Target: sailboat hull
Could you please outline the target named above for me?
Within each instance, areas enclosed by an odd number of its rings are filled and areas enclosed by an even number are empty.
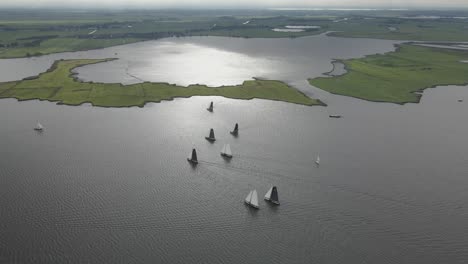
[[[280,205],[279,201],[274,201],[268,198],[265,198],[263,199],[271,203],[276,205]]]
[[[193,164],[198,164],[198,161],[188,158],[187,157],[187,161]]]
[[[217,140],[215,138],[205,137],[205,139],[211,142],[213,142]]]
[[[244,201],[246,205],[250,206],[250,207],[255,209],[259,209],[259,207],[250,203],[246,201]]]
[[[228,158],[232,158],[232,155],[229,155],[225,153],[224,153],[219,154],[223,157]]]

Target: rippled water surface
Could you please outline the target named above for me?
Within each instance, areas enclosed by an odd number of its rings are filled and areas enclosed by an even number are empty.
[[[305,79],[332,70],[331,60],[393,50],[393,41],[337,39],[322,36],[293,40],[206,38],[172,39],[134,44],[95,51],[59,54],[34,59],[0,60],[0,79],[5,80],[21,78],[46,70],[56,58],[119,56],[119,61],[79,68],[80,78],[91,80],[135,82],[133,75],[142,80],[165,81],[181,84],[197,82],[213,85],[234,84],[256,76],[284,80],[301,90],[326,102],[329,107],[311,107],[261,100],[234,100],[217,97],[195,97],[148,105],[144,108],[107,109],[87,106],[73,107],[38,101],[18,102],[13,99],[0,100],[0,263],[354,263],[466,263],[468,259],[468,209],[466,205],[468,198],[468,106],[457,99],[468,98],[468,87],[441,87],[425,91],[420,104],[399,105],[370,102],[329,94],[307,85]],[[252,211],[242,202],[250,189],[256,188],[261,198],[272,184],[278,186],[281,205],[276,207],[260,201],[260,210]],[[223,143],[230,143],[234,156],[229,163],[218,155]],[[197,147],[200,163],[195,169],[185,159],[193,146]],[[212,145],[203,138],[213,127],[218,140]],[[228,133],[238,121],[241,134],[236,139]],[[39,119],[46,130],[40,134],[31,129]],[[214,114],[205,110],[210,100],[215,102]],[[322,160],[319,168],[312,162],[318,154]],[[341,119],[328,119],[330,113],[343,115]]]

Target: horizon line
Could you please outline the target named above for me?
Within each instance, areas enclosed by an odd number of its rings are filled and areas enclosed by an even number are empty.
[[[426,6],[402,7],[387,7],[365,6],[359,6],[327,7],[322,6],[310,7],[278,7],[256,6],[247,6],[243,7],[233,6],[215,6],[211,7],[203,6],[205,7],[189,6],[164,6],[156,7],[158,6],[144,7],[139,5],[135,6],[128,6],[112,7],[107,5],[90,7],[82,6],[50,6],[46,5],[38,6],[30,6],[26,7],[10,5],[2,7],[0,4],[0,11],[13,10],[130,10],[147,11],[170,10],[256,10],[279,11],[462,11],[468,11],[468,5],[456,7],[457,6],[444,7],[434,6],[430,7]]]

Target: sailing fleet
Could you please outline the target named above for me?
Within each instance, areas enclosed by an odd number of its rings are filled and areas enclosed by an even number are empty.
[[[274,205],[280,205],[278,193],[278,188],[272,185],[265,195],[264,200]],[[259,209],[258,194],[256,189],[252,189],[248,194],[244,200],[245,204],[255,209]],[[221,150],[220,155],[227,159],[231,159],[233,156],[231,148],[229,144],[224,144]],[[187,159],[190,164],[194,165],[198,164],[197,152],[195,148],[193,148],[191,153]],[[216,140],[213,127],[211,128],[209,134],[205,139],[212,143]],[[239,133],[239,126],[237,122],[234,127],[233,131],[230,131],[230,134],[236,137]],[[214,106],[213,102],[210,102],[210,106],[206,109],[210,112],[214,112]],[[317,154],[315,161],[316,165],[320,165],[320,158]]]
[[[275,205],[280,205],[279,200],[278,194],[278,190],[276,186],[272,186],[265,195],[264,200],[269,202]],[[258,197],[257,190],[255,189],[250,191],[244,201],[247,205],[255,209],[259,209]],[[224,144],[221,150],[220,154],[223,158],[230,159],[233,157],[231,148],[229,144]],[[198,165],[198,160],[197,153],[195,148],[193,148],[192,151],[187,159],[187,161],[193,165]],[[214,130],[215,129],[211,128],[209,134],[205,139],[212,143],[216,141]],[[239,133],[239,126],[237,122],[234,127],[233,131],[230,131],[230,134],[237,137]],[[44,126],[38,121],[34,129],[36,131],[44,131]],[[214,105],[212,101],[207,109],[210,113],[214,111]],[[315,162],[318,166],[320,163],[320,157],[317,155]]]
[[[275,205],[279,205],[278,190],[276,186],[272,186],[265,195],[264,200],[269,202]],[[244,202],[249,206],[256,209],[259,209],[258,197],[257,190],[255,189],[249,192]],[[227,159],[231,159],[233,156],[231,148],[229,144],[224,144],[221,150],[220,155]],[[198,160],[197,153],[195,148],[193,148],[192,151],[187,159],[187,161],[193,165],[198,165]],[[209,134],[205,139],[212,143],[216,140],[213,127],[211,128]],[[239,126],[237,122],[234,127],[233,131],[230,131],[230,134],[234,136],[238,136],[239,132]],[[38,121],[33,130],[39,131],[44,131],[44,126]],[[213,112],[214,108],[213,102],[212,101],[207,109],[209,112]],[[320,157],[317,155],[315,162],[318,166],[320,163]]]

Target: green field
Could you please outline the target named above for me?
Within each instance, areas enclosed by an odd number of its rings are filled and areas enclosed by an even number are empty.
[[[459,62],[463,60],[468,60],[468,51],[433,48],[407,44],[403,44],[396,51],[380,55],[373,55],[358,59],[352,59],[343,61],[348,71],[345,75],[330,77],[322,77],[309,80],[310,84],[331,93],[359,98],[372,101],[399,103],[419,102],[421,96],[418,92],[431,87],[442,85],[462,85],[468,83],[468,63]]]
[[[10,58],[36,56],[67,51],[77,51],[101,48],[147,40],[151,40],[169,37],[198,36],[266,37],[270,38],[287,37],[298,37],[319,34],[325,29],[313,29],[302,32],[275,32],[271,29],[288,25],[324,23],[322,22],[331,20],[327,18],[300,17],[302,18],[277,16],[271,17],[264,17],[260,14],[252,14],[248,10],[241,13],[222,11],[213,12],[209,11],[162,11],[92,12],[56,12],[44,10],[30,13],[26,11],[0,11],[0,58]]]
[[[332,29],[337,32],[331,33],[332,36],[347,37],[371,38],[378,39],[405,40],[430,41],[468,41],[468,24],[466,20],[458,19],[411,19],[395,17],[396,18],[384,18],[380,17],[369,19],[371,17],[355,17],[347,21],[334,25]]]
[[[34,56],[67,51],[79,51],[106,47],[146,40],[153,40],[167,37],[200,36],[220,36],[254,38],[293,38],[314,35],[329,31],[334,31],[330,35],[346,37],[360,37],[403,40],[445,41],[468,41],[468,19],[454,19],[468,15],[467,11],[439,11],[435,14],[428,11],[312,11],[238,10],[160,10],[138,11],[95,11],[81,12],[77,11],[29,10],[0,10],[0,58],[8,58]],[[273,28],[283,28],[289,25],[299,25],[320,26],[320,29],[309,29],[303,32],[274,32]],[[417,15],[437,15],[443,16],[441,19],[418,19]]]
[[[171,100],[177,97],[206,96],[221,96],[236,99],[251,99],[255,98],[281,101],[305,105],[324,105],[319,100],[311,99],[295,89],[280,81],[264,80],[255,80],[245,81],[242,85],[215,87],[208,87],[204,85],[191,85],[186,87],[162,83],[152,83],[148,82],[130,85],[86,82],[81,82],[72,76],[71,71],[75,68],[80,66],[108,61],[110,59],[90,59],[86,60],[64,60],[56,61],[48,71],[37,76],[24,79],[19,81],[0,83],[0,98],[16,98],[20,100],[29,100],[36,99],[52,101],[70,105],[79,105],[85,103],[90,103],[95,106],[110,107],[118,107],[143,106],[148,102],[159,102],[163,100]]]

